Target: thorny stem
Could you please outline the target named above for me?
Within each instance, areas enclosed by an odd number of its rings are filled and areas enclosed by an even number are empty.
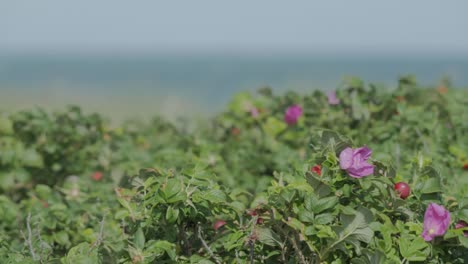
[[[279,230],[285,237],[287,237],[293,247],[294,250],[299,259],[299,263],[303,264],[307,264],[307,262],[303,253],[300,249],[298,244],[297,237],[294,233],[293,237],[295,238],[291,238],[291,236],[285,231],[280,227],[279,227],[275,230]]]
[[[30,252],[33,259],[33,260],[37,260],[37,259],[32,243],[32,233],[30,223],[31,217],[31,213],[28,213],[28,215],[26,221],[27,229],[28,233],[28,237],[26,241],[29,247]]]
[[[419,129],[416,127],[415,126],[415,130],[418,135],[420,138],[423,144],[424,149],[426,153],[429,153],[429,149],[427,143]]]
[[[401,168],[400,167],[400,145],[401,144],[397,143],[395,149],[396,165],[397,169]]]
[[[241,262],[239,258],[239,254],[237,250],[235,250],[236,260],[238,264],[241,264]]]
[[[303,264],[307,264],[305,257],[299,247],[297,242],[297,235],[294,235],[294,238],[289,237],[290,242],[291,242],[294,249],[299,258],[299,262]]]
[[[250,263],[253,264],[254,264],[254,244],[252,240],[249,240],[248,245],[249,243],[250,253]]]
[[[185,226],[181,229],[180,236],[184,244],[183,246],[185,253],[187,256],[191,256],[192,255],[191,250],[191,246],[189,242],[185,233]]]
[[[221,264],[221,263],[218,259],[214,254],[206,242],[203,238],[201,233],[201,229],[199,225],[197,225],[197,229],[198,231],[197,233],[198,237],[202,243],[205,249],[211,257],[212,258],[214,259],[217,264]]]
[[[102,220],[100,222],[100,228],[98,236],[96,240],[91,246],[89,250],[88,255],[89,255],[94,248],[99,246],[102,243],[103,239],[103,234],[105,219],[105,214],[102,218]]]

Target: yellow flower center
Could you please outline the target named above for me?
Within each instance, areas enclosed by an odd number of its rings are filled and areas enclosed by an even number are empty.
[[[431,228],[430,230],[429,228],[429,234],[431,234],[435,233],[435,230]]]

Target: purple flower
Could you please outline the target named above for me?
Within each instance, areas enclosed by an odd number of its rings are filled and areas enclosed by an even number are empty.
[[[336,92],[335,91],[331,91],[327,93],[328,101],[329,104],[332,105],[336,105],[340,104],[340,98],[339,100],[336,96]]]
[[[302,108],[298,105],[293,105],[289,107],[288,107],[285,113],[284,118],[285,122],[289,125],[295,125],[302,114]]]
[[[434,203],[430,203],[426,210],[424,217],[424,227],[422,235],[425,241],[431,241],[435,237],[444,235],[448,228],[450,223],[450,213],[442,206]]]
[[[373,174],[374,170],[374,166],[367,162],[372,152],[369,148],[365,147],[354,149],[348,147],[341,152],[339,156],[340,164],[340,168],[347,171],[350,176],[356,178],[361,178]]]
[[[250,110],[251,117],[253,118],[257,118],[259,114],[259,112],[257,108],[256,107],[252,107]]]
[[[455,229],[465,228],[468,227],[468,223],[462,220],[461,220],[457,222],[455,226]],[[463,232],[465,237],[468,237],[468,230],[464,230]]]

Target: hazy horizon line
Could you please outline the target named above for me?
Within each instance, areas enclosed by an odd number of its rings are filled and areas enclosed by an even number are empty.
[[[292,57],[300,56],[313,57],[349,57],[353,58],[360,57],[391,57],[430,58],[451,58],[468,59],[468,51],[426,51],[422,50],[416,51],[403,51],[391,50],[393,51],[352,49],[344,50],[274,50],[181,50],[174,49],[160,50],[147,50],[143,49],[139,50],[128,49],[88,50],[75,50],[71,49],[67,50],[63,49],[26,50],[4,49],[0,48],[0,56],[4,57],[9,56],[14,56],[18,57],[27,56],[86,56],[119,57],[161,56],[182,57],[188,56],[199,57],[205,56],[210,57]]]

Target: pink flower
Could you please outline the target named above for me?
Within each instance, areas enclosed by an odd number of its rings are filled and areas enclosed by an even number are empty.
[[[284,118],[285,122],[289,125],[295,125],[302,114],[302,108],[298,105],[293,105],[289,107],[288,107],[285,113]]]
[[[461,220],[457,222],[455,226],[455,229],[465,228],[468,227],[468,223],[462,220]],[[465,237],[468,237],[468,230],[466,230],[463,232]]]
[[[336,105],[340,104],[340,98],[339,100],[336,96],[336,92],[335,91],[331,91],[327,93],[328,101],[329,104],[332,105]]]
[[[373,174],[374,170],[374,166],[367,162],[372,152],[369,148],[365,147],[354,149],[348,147],[341,152],[339,156],[340,164],[340,168],[347,171],[350,176],[356,178],[361,178]]]
[[[444,235],[448,228],[450,223],[450,213],[442,206],[434,203],[430,203],[425,212],[424,219],[424,227],[422,235],[425,241],[431,241],[435,237]]]
[[[257,108],[256,107],[252,107],[250,110],[251,117],[253,118],[257,118],[259,114],[259,112]]]

